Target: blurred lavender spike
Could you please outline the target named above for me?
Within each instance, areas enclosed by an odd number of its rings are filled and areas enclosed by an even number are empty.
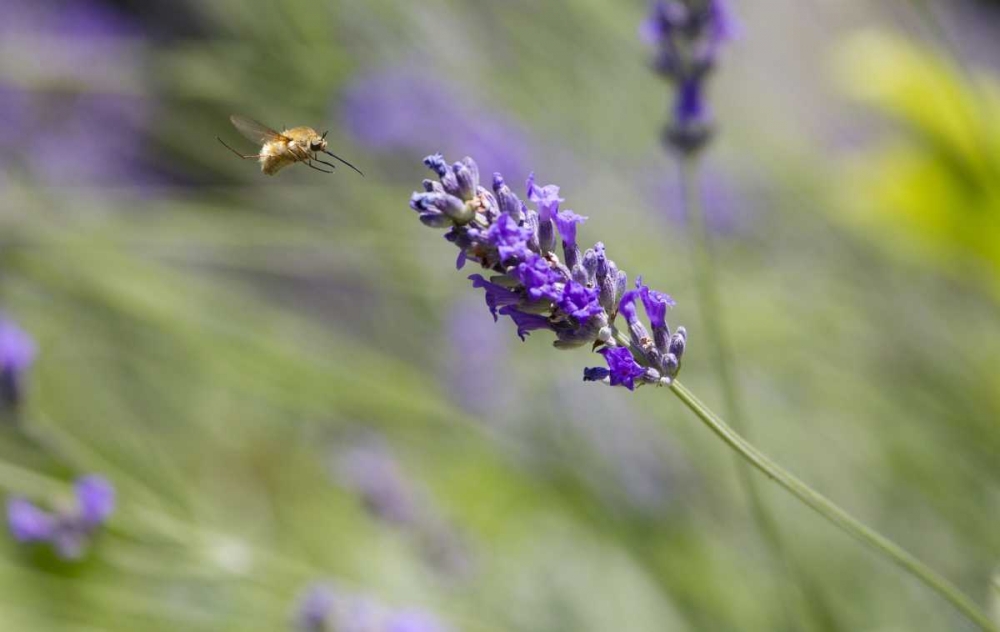
[[[82,557],[95,534],[107,521],[114,510],[115,492],[110,482],[98,475],[87,475],[76,480],[75,487],[75,499],[72,505],[50,512],[44,510],[25,498],[15,497],[8,499],[7,508],[8,525],[12,535],[18,541],[24,543],[46,543],[52,546],[58,556],[65,560],[75,560]]]
[[[356,142],[372,150],[388,153],[422,151],[429,146],[437,146],[447,151],[456,152],[463,148],[508,173],[523,172],[534,143],[527,129],[501,112],[473,99],[466,88],[442,74],[429,73],[424,67],[404,66],[377,69],[359,77],[349,84],[337,106],[345,129]]]
[[[152,118],[153,102],[133,94],[141,92],[142,66],[139,31],[109,4],[92,0],[76,0],[70,3],[36,2],[29,0],[5,0],[0,37],[12,50],[32,50],[32,82],[8,83],[0,79],[0,119],[5,129],[0,130],[0,170],[26,174],[29,178],[47,185],[68,185],[151,184],[162,179],[143,163],[147,144],[143,133]],[[58,86],[54,89],[30,89],[30,85]]]
[[[705,97],[705,84],[717,61],[719,48],[736,35],[738,28],[725,0],[656,0],[640,29],[643,40],[656,48],[651,65],[655,71],[676,87],[671,119],[664,131],[663,138],[665,145],[682,155],[693,155],[707,144],[713,132],[712,116]]]

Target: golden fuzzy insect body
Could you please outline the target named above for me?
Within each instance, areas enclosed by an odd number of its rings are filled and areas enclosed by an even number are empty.
[[[252,119],[238,115],[231,115],[230,120],[240,133],[251,140],[262,144],[258,154],[243,155],[218,138],[222,144],[242,159],[257,159],[260,163],[262,172],[267,175],[274,175],[284,167],[301,161],[311,168],[326,173],[332,173],[335,165],[320,159],[317,154],[323,153],[333,157],[363,175],[355,166],[327,150],[326,132],[320,134],[311,127],[303,126],[288,129],[278,132]],[[331,170],[318,167],[314,163],[329,166]]]

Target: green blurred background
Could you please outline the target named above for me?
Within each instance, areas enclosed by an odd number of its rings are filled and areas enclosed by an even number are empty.
[[[709,406],[720,404],[716,374],[706,358],[675,165],[658,144],[670,97],[636,32],[648,8],[643,1],[480,1],[0,0],[0,305],[39,345],[21,412],[0,434],[0,488],[45,503],[66,493],[74,475],[101,472],[119,488],[119,510],[83,560],[73,563],[0,537],[0,630],[287,630],[304,587],[320,579],[387,605],[431,610],[456,631],[970,630],[945,603],[780,492],[763,486],[790,562],[783,563],[761,542],[729,452],[663,389],[607,389],[580,381],[582,367],[600,363],[584,350],[556,353],[542,333],[521,344],[508,321],[495,323],[454,262],[453,247],[417,221],[406,201],[427,173],[419,161],[427,153],[476,157],[484,174],[501,169],[520,195],[528,172],[561,185],[566,207],[589,217],[580,239],[604,241],[619,266],[678,300],[670,320],[691,332],[682,378]],[[1000,17],[995,3],[910,0],[776,0],[735,3],[742,36],[725,49],[711,88],[719,130],[702,173],[725,309],[752,438],[767,454],[944,573],[984,606],[1000,594],[991,579],[1000,559]],[[232,112],[280,125],[329,128],[332,150],[365,170],[364,179],[343,168],[330,177],[296,166],[271,179],[227,152],[214,137],[251,151],[227,120]]]

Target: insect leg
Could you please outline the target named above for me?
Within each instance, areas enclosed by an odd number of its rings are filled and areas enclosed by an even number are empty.
[[[320,160],[318,158],[314,158],[312,159],[324,165],[330,166],[331,168],[335,170],[336,166],[328,162]]]
[[[313,156],[303,148],[295,145],[289,145],[288,147],[291,154],[295,157],[297,161],[303,162],[311,168],[324,173],[333,173],[333,171],[328,171],[315,166],[312,163]]]
[[[306,162],[304,163],[309,167],[321,172],[326,173],[333,173],[333,171],[330,171],[319,168],[312,164],[311,160],[304,161]]]
[[[238,156],[243,159],[257,159],[261,157],[261,154],[253,155],[246,155],[242,154],[228,145],[219,137],[216,139],[225,147]]]

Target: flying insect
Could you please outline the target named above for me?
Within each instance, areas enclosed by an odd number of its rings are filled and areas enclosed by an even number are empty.
[[[217,137],[220,143],[242,159],[257,159],[260,163],[262,172],[267,175],[274,175],[284,167],[301,162],[313,169],[326,173],[333,173],[337,166],[318,158],[318,154],[322,153],[332,157],[363,176],[362,172],[351,163],[328,151],[327,132],[320,134],[311,127],[303,126],[287,129],[279,132],[257,121],[241,115],[232,115],[229,119],[239,132],[248,139],[260,144],[261,148],[258,154],[242,154]],[[314,163],[328,166],[329,170],[321,167]]]

